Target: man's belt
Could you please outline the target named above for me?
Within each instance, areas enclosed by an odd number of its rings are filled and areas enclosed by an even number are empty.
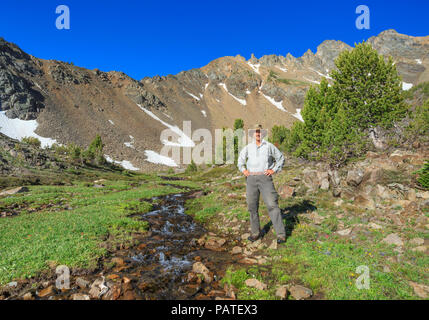
[[[249,175],[265,175],[265,172],[249,172]]]

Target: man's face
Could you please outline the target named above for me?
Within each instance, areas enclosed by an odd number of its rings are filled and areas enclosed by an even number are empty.
[[[259,142],[261,139],[261,132],[260,130],[256,130],[254,134],[254,136],[255,140]]]

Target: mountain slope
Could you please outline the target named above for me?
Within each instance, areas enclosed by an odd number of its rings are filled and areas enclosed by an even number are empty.
[[[200,128],[213,129],[232,126],[234,119],[242,117],[246,126],[258,122],[269,128],[278,123],[290,127],[294,121],[300,121],[300,114],[307,89],[322,78],[330,79],[329,72],[335,68],[334,60],[342,50],[351,50],[350,46],[340,41],[328,40],[319,45],[316,52],[307,51],[302,57],[267,55],[258,59],[253,56],[247,61],[241,56],[220,58],[199,69],[184,71],[176,75],[148,77],[138,81],[120,72],[103,72],[99,70],[89,70],[59,61],[39,59],[25,53],[15,45],[0,38],[0,105],[3,127],[8,126],[8,119],[19,119],[25,121],[37,119],[36,134],[54,139],[60,143],[74,143],[85,147],[98,134],[102,135],[106,155],[117,161],[128,160],[136,167],[149,171],[158,166],[146,161],[149,149],[158,153],[161,148],[160,135],[163,129],[176,126],[175,131],[180,133],[184,121],[191,121],[193,130]],[[399,34],[393,30],[388,30],[368,40],[380,53],[392,56],[403,79],[405,89],[429,79],[429,37],[413,37]],[[20,138],[21,131],[16,127],[14,138]]]

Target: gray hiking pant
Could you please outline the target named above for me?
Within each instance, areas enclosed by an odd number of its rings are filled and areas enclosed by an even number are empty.
[[[277,237],[286,237],[285,229],[278,204],[278,195],[275,189],[272,176],[260,175],[249,175],[246,180],[246,193],[248,209],[250,216],[250,223],[252,236],[258,235],[260,231],[260,223],[258,210],[259,206],[259,198],[261,193],[264,202],[268,210],[270,218],[274,227]]]

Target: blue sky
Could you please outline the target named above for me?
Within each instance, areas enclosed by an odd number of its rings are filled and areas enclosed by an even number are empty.
[[[289,52],[295,56],[300,56],[310,48],[314,53],[318,45],[326,39],[341,40],[351,45],[391,28],[401,33],[417,36],[429,36],[429,0],[356,1],[352,0],[334,1],[281,1],[201,0],[197,1],[127,0],[122,1],[102,0],[45,0],[41,1],[27,0],[2,1],[0,8],[0,37],[15,43],[28,53],[40,58],[67,61],[86,68],[93,69],[123,71],[137,80],[147,76],[175,74],[183,70],[202,67],[218,57],[240,55],[248,59],[253,52],[257,57],[267,54],[278,54],[285,55]],[[70,9],[70,30],[59,30],[55,28],[56,6],[66,4]],[[354,24],[358,14],[354,13],[359,4],[367,5],[370,10],[370,30],[358,30]]]

